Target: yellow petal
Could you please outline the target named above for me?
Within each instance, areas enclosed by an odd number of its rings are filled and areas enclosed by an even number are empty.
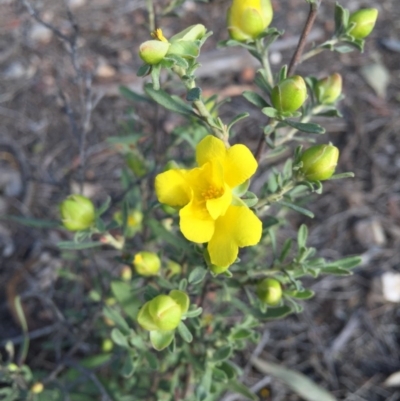
[[[210,257],[212,263],[217,266],[228,266],[236,260],[238,253],[238,247],[250,246],[255,245],[260,241],[262,232],[262,223],[252,211],[246,207],[242,206],[230,206],[224,216],[217,219],[215,223],[215,229],[214,234],[208,244],[208,250]]]
[[[185,205],[190,201],[191,195],[191,190],[186,180],[187,172],[184,170],[172,169],[157,175],[155,181],[155,188],[158,200],[162,203],[175,207],[181,207]]]
[[[214,220],[221,216],[225,214],[225,213],[232,201],[232,195],[231,188],[227,185],[225,183],[224,191],[223,195],[218,198],[212,199],[206,201],[206,207],[210,215]]]
[[[227,184],[232,188],[233,188],[249,179],[255,172],[258,165],[256,160],[250,150],[246,146],[238,144],[227,150],[227,154],[223,165],[224,169],[224,179]]]
[[[221,161],[225,158],[226,152],[226,148],[223,142],[219,139],[213,136],[209,135],[202,139],[199,143],[196,148],[196,160],[199,166],[201,166],[207,162],[220,159]]]
[[[205,202],[200,203],[192,200],[189,204],[180,210],[180,228],[184,236],[189,240],[198,243],[208,242],[211,238],[214,232],[215,221],[211,217],[205,207]]]

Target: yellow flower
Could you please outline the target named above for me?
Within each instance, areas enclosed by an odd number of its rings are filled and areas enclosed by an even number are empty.
[[[171,206],[180,208],[180,228],[183,234],[188,240],[198,243],[208,243],[208,250],[212,264],[219,266],[228,266],[234,262],[238,254],[238,248],[257,244],[261,239],[262,223],[245,204],[238,206],[231,204],[234,198],[233,189],[247,180],[254,174],[257,168],[257,163],[251,152],[246,146],[239,144],[227,149],[222,141],[212,136],[207,136],[198,145],[196,149],[196,160],[199,167],[189,170],[173,169],[160,174],[156,177],[155,185],[157,196],[160,202]]]

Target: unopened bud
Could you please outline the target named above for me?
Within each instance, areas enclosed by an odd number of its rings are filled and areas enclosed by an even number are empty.
[[[369,8],[365,9],[361,9],[351,14],[349,20],[349,24],[353,23],[356,25],[347,32],[356,39],[363,39],[369,35],[372,31],[375,25],[378,15],[378,10],[374,8]]]
[[[301,76],[295,75],[281,81],[281,82],[272,89],[271,96],[271,100],[272,104],[278,111],[283,112],[293,112],[297,110],[302,106],[305,101],[307,97],[307,90],[306,85],[304,80]]]
[[[191,26],[187,28],[170,38],[170,42],[172,43],[176,41],[193,41],[202,39],[206,33],[206,29],[204,25],[200,24],[196,24]]]
[[[108,338],[107,338],[103,340],[101,348],[102,350],[102,352],[109,353],[107,352],[111,352],[114,346],[114,344],[112,340]]]
[[[278,304],[282,297],[282,288],[280,283],[278,280],[271,278],[265,278],[257,284],[256,291],[257,297],[263,302],[269,305],[274,305]]]
[[[133,261],[133,264],[137,273],[143,276],[152,276],[157,275],[160,269],[161,263],[160,259],[157,254],[150,252],[143,251],[136,254]]]
[[[271,22],[273,17],[273,9],[270,0],[233,0],[232,6],[228,9],[227,22],[229,34],[232,39],[239,41],[253,40],[267,28]]]
[[[340,95],[342,91],[342,78],[340,74],[335,73],[318,81],[316,85],[316,92],[319,103],[324,104],[333,104],[337,99]]]
[[[130,266],[125,265],[122,269],[120,275],[121,279],[125,281],[130,281],[132,278],[132,270]]]
[[[62,224],[67,230],[74,231],[84,230],[91,227],[95,220],[95,208],[91,200],[83,196],[79,195],[71,195],[60,204],[60,209],[62,220]]]
[[[157,40],[150,40],[141,44],[139,50],[139,55],[144,62],[150,65],[157,64],[161,62],[167,53],[170,46],[168,42]]]
[[[339,149],[332,145],[321,144],[313,146],[305,151],[301,156],[300,160],[303,164],[300,170],[304,178],[309,181],[321,181],[329,179],[334,174],[339,155]]]
[[[33,384],[30,390],[32,394],[38,394],[42,393],[44,389],[44,385],[40,382],[37,382]]]
[[[182,314],[186,312],[189,305],[188,296],[184,293],[187,298],[177,294],[174,289],[169,295],[159,295],[144,305],[139,312],[137,319],[140,326],[146,330],[153,331],[170,331],[176,329],[180,322],[182,317]]]

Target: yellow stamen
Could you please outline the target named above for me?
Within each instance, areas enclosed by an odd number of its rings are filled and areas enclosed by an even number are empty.
[[[224,189],[222,188],[218,188],[211,186],[209,188],[201,193],[202,198],[205,200],[215,199],[221,197],[224,193]]]

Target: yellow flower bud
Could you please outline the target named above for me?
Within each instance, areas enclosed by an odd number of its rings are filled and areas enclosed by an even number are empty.
[[[146,330],[153,331],[170,331],[176,329],[181,320],[183,312],[180,304],[170,296],[166,295],[159,295],[145,304],[141,309],[137,317],[139,325]]]
[[[33,384],[30,390],[32,394],[39,394],[44,391],[44,386],[41,382],[37,382]]]
[[[170,46],[168,42],[157,40],[150,40],[141,44],[139,50],[139,55],[144,62],[150,65],[157,64],[161,62],[167,53]]]
[[[133,264],[137,273],[143,276],[152,276],[157,275],[160,269],[161,263],[160,259],[157,254],[150,252],[143,251],[135,255],[133,262]]]
[[[361,9],[351,14],[349,20],[349,24],[354,23],[356,25],[347,32],[356,39],[363,39],[369,35],[372,31],[375,25],[378,15],[378,10],[374,8],[368,8],[366,9]]]
[[[282,288],[280,283],[278,280],[271,278],[265,278],[257,284],[256,291],[257,297],[263,302],[269,305],[274,305],[278,304],[282,297]]]
[[[281,81],[281,82],[272,89],[271,96],[271,100],[272,104],[278,111],[283,112],[293,112],[297,110],[302,106],[305,101],[307,97],[307,90],[306,85],[304,80],[301,76],[295,75]]]
[[[179,264],[171,260],[168,260],[166,264],[167,276],[169,278],[182,272],[182,266]]]
[[[60,211],[62,219],[62,224],[67,230],[74,231],[84,230],[91,227],[95,220],[95,208],[91,200],[83,196],[79,195],[71,195],[61,203],[60,207]]]
[[[232,39],[239,41],[253,40],[267,28],[271,22],[273,17],[273,9],[270,0],[233,0],[232,6],[228,9],[227,22],[229,34]]]
[[[300,160],[303,164],[300,170],[306,180],[311,181],[321,181],[329,179],[334,174],[339,155],[339,149],[332,145],[321,144],[313,146],[305,151],[301,156]]]
[[[335,73],[318,81],[316,85],[316,92],[318,101],[322,104],[333,104],[337,99],[340,95],[342,91],[342,78],[340,74]]]
[[[18,364],[17,366],[15,363],[10,363],[7,367],[9,372],[15,372],[19,370]]]

